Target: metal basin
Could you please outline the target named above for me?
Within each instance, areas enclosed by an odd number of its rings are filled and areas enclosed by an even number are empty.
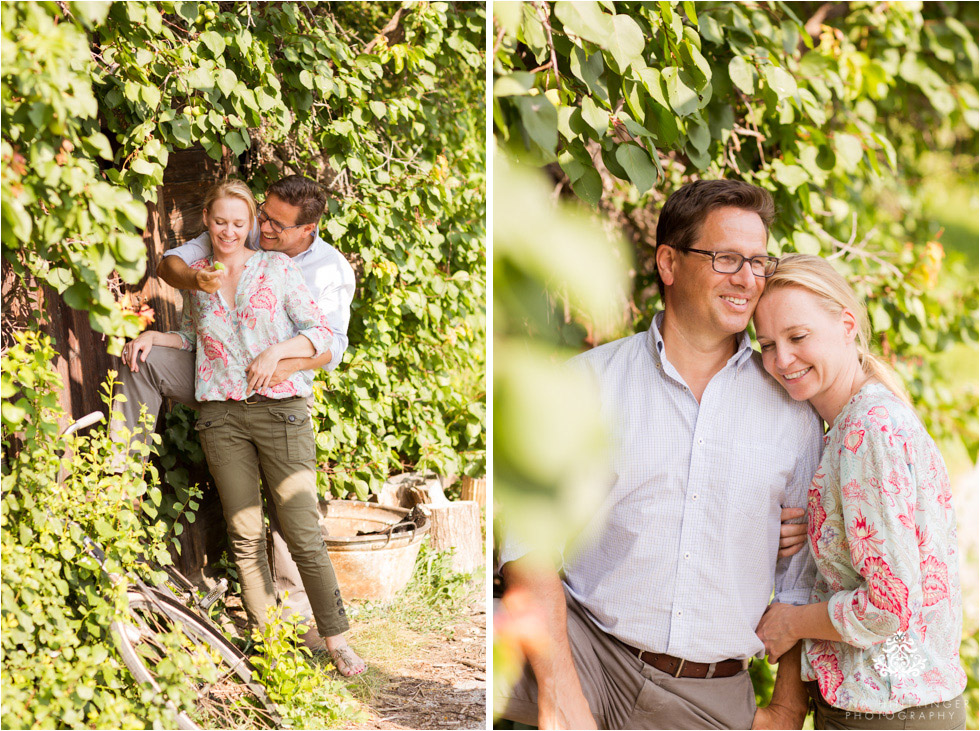
[[[389,530],[411,512],[407,509],[357,501],[332,500],[320,502],[320,526],[344,598],[388,602],[410,581],[422,539],[429,529],[428,523],[413,529],[393,533]]]

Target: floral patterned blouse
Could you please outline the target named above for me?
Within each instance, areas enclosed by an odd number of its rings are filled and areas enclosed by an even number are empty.
[[[865,385],[847,404],[826,435],[824,455],[809,489],[808,524],[809,542],[818,570],[811,602],[829,601],[829,616],[844,642],[804,641],[802,679],[817,681],[824,699],[835,708],[864,713],[882,713],[954,699],[963,691],[967,679],[959,661],[962,615],[955,519],[949,480],[941,454],[912,409],[877,382]]]
[[[270,346],[301,334],[309,338],[318,356],[331,347],[332,332],[307,287],[300,270],[284,253],[260,251],[247,260],[237,287],[234,306],[230,308],[219,291],[209,294],[199,290],[189,292],[186,298],[180,333],[184,350],[196,350],[196,397],[198,401],[244,400],[248,395],[246,369],[253,359]],[[313,371],[299,370],[274,387],[258,389],[257,394],[276,399],[311,395]],[[208,257],[192,264],[195,269],[210,268],[214,257]]]

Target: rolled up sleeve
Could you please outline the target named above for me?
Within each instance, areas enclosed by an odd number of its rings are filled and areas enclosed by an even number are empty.
[[[852,564],[863,580],[855,589],[835,593],[829,600],[829,612],[832,623],[846,643],[861,649],[867,649],[907,630],[910,619],[922,606],[922,583],[917,536],[914,523],[900,519],[903,510],[913,511],[906,503],[906,494],[915,495],[915,478],[905,460],[905,452],[897,438],[891,446],[880,432],[867,430],[859,446],[841,450],[840,484],[853,486],[841,495],[844,523]]]
[[[298,267],[291,261],[286,261],[286,285],[285,310],[300,334],[309,339],[315,349],[315,358],[330,349],[332,354],[335,340],[333,331],[326,317],[321,311],[310,292]]]

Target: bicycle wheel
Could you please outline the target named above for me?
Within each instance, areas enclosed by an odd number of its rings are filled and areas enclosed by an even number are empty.
[[[282,722],[275,706],[255,677],[255,669],[243,654],[209,624],[158,589],[134,590],[128,592],[129,607],[128,616],[112,625],[123,660],[138,681],[149,685],[159,693],[161,687],[157,678],[165,676],[174,682],[175,674],[196,699],[192,710],[180,711],[172,701],[167,702],[179,729],[197,729],[202,726],[234,729],[278,728]],[[175,673],[175,664],[172,658],[175,650],[196,658],[195,673]]]

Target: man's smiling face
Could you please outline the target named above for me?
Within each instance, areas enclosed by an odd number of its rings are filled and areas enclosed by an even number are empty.
[[[300,207],[292,205],[273,195],[269,195],[261,206],[260,223],[260,245],[263,250],[281,252],[293,257],[305,250],[312,241],[312,234],[316,227],[315,222],[295,227],[301,211]],[[277,234],[273,221],[284,229]]]
[[[682,322],[712,336],[735,335],[745,329],[763,291],[765,279],[754,275],[747,261],[738,272],[730,274],[714,272],[710,256],[691,252],[673,251],[672,305]],[[703,222],[698,240],[692,248],[715,252],[735,252],[747,257],[766,256],[767,233],[762,220],[757,213],[733,207],[722,207],[711,211]]]

